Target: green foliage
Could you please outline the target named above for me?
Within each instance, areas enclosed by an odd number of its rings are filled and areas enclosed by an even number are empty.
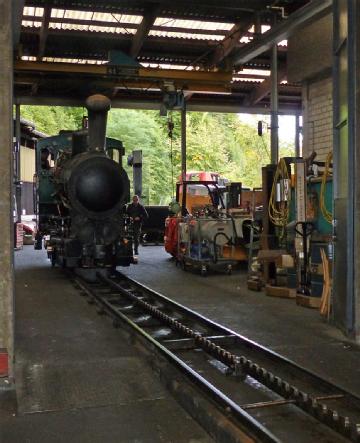
[[[129,154],[135,149],[141,149],[143,152],[143,191],[147,202],[154,204],[167,204],[171,196],[171,167],[169,145],[169,141],[164,135],[164,130],[161,126],[160,121],[155,118],[155,113],[151,111],[140,111],[121,109],[110,111],[108,123],[107,135],[122,140],[124,144],[127,154]],[[131,176],[131,170],[128,170],[129,176]]]
[[[269,132],[262,137],[257,136],[256,119],[253,124],[242,123],[237,114],[221,114],[188,112],[187,117],[187,169],[197,171],[211,171],[218,172],[233,181],[240,181],[247,187],[261,187],[261,167],[270,162],[270,137]],[[118,109],[109,112],[107,135],[122,140],[128,156],[133,149],[143,149],[143,193],[147,204],[167,204],[173,195],[175,183],[180,175],[181,167],[181,124],[179,111],[170,113],[168,118],[159,117],[159,112]],[[21,116],[34,122],[37,129],[51,135],[57,134],[60,129],[80,129],[84,112],[82,108],[22,106]],[[293,155],[293,146],[286,144],[280,144],[280,156]],[[168,136],[168,119],[172,120],[174,124],[172,143]],[[124,159],[123,163],[131,178],[133,172],[128,168]]]
[[[84,114],[83,108],[48,106],[21,106],[21,117],[34,122],[37,130],[44,132],[49,135],[57,135],[61,129],[65,129],[74,130],[80,128],[82,123],[82,118]]]

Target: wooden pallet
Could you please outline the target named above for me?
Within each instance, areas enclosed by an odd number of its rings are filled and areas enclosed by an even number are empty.
[[[299,305],[310,308],[317,309],[320,307],[321,301],[321,297],[314,297],[300,294],[296,294],[296,303]]]
[[[247,280],[247,287],[249,290],[256,291],[261,291],[261,290],[263,286],[262,282],[259,280],[251,279],[251,278]]]
[[[267,296],[277,297],[284,298],[295,298],[296,296],[296,290],[286,287],[282,286],[278,286],[266,285],[265,288],[265,292]]]

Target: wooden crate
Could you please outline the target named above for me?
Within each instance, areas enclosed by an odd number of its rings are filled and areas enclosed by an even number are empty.
[[[296,292],[297,291],[292,288],[290,288],[282,286],[278,286],[266,285],[265,288],[265,292],[267,296],[277,297],[282,298],[295,298],[296,296]]]
[[[256,291],[261,291],[261,290],[263,286],[262,282],[260,280],[252,279],[251,278],[247,280],[247,287],[249,290]]]
[[[310,308],[317,309],[320,307],[321,301],[321,297],[316,297],[308,296],[301,294],[296,294],[296,303],[299,305]]]

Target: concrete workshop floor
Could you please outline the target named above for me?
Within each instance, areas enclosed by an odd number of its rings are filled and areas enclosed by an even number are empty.
[[[120,335],[105,318],[99,317],[93,307],[86,304],[59,269],[51,269],[43,251],[35,251],[29,246],[16,253],[16,370],[18,414],[7,419],[0,427],[0,443],[45,442],[209,442],[208,438],[202,429],[169,397],[147,365],[131,346],[119,339]],[[297,306],[293,300],[273,298],[246,289],[246,269],[235,271],[232,276],[213,273],[204,278],[195,272],[185,272],[178,268],[162,247],[141,247],[139,265],[120,270],[166,295],[224,325],[290,358],[360,396],[360,349],[347,342],[341,332],[324,322],[317,311]]]
[[[148,365],[136,352],[135,348],[122,340],[121,332],[113,329],[110,320],[97,315],[93,306],[89,306],[59,269],[52,269],[43,251],[35,251],[31,245],[16,253],[16,380],[17,414],[5,413],[0,406],[0,443],[100,442],[104,443],[121,442],[179,442],[206,443],[212,441],[198,424],[191,419],[162,386]]]

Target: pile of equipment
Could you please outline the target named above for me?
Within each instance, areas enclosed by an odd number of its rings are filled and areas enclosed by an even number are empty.
[[[292,298],[296,298],[298,304],[316,308],[322,306],[325,313],[329,313],[332,248],[332,208],[333,204],[332,153],[328,155],[325,162],[317,160],[314,152],[308,159],[293,157],[281,158],[277,166],[269,165],[263,168],[263,180],[264,208],[262,220],[261,247],[257,256],[253,258],[249,268],[248,288],[260,290],[264,286],[267,295]]]
[[[202,177],[208,180],[193,180],[179,181],[177,184],[176,201],[169,206],[174,215],[166,219],[165,240],[165,250],[175,257],[177,263],[185,270],[191,267],[199,269],[202,275],[206,275],[209,270],[219,270],[231,274],[233,266],[240,261],[246,261],[248,256],[248,246],[253,216],[251,206],[247,200],[242,199],[242,188],[241,183],[230,183],[220,178],[218,174],[208,173],[202,173]],[[186,179],[193,178],[194,173],[189,173]],[[195,178],[199,178],[199,172]]]

